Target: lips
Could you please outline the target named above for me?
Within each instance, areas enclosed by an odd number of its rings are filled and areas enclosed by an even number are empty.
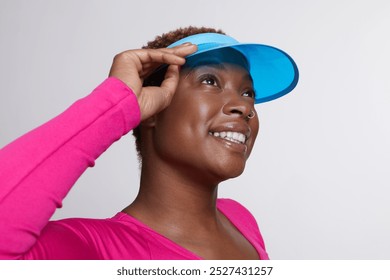
[[[247,141],[251,134],[251,131],[248,125],[238,122],[228,122],[230,123],[225,123],[214,126],[213,127],[213,128],[209,130],[209,135],[213,136],[214,137],[223,139],[230,142],[238,144],[245,145]]]

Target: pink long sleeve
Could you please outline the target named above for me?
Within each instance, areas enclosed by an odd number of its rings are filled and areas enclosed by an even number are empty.
[[[108,78],[88,96],[76,102],[63,113],[41,126],[24,135],[0,150],[0,259],[14,259],[21,258],[36,242],[42,230],[46,225],[57,207],[61,207],[61,202],[71,188],[87,167],[93,166],[95,161],[109,146],[138,125],[140,118],[140,111],[135,95],[125,84],[114,78]]]

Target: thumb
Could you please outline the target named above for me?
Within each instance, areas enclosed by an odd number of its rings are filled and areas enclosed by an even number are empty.
[[[179,80],[179,66],[175,65],[170,65],[167,70],[164,80],[159,87],[154,86],[142,88],[142,94],[138,97],[138,101],[140,106],[141,112],[141,121],[142,121],[158,113],[164,109],[169,105],[176,90]]]
[[[168,105],[169,105],[176,90],[179,82],[179,78],[180,66],[176,65],[170,65],[168,68],[163,81],[160,87],[162,93],[164,98],[164,104],[162,104],[165,109]]]

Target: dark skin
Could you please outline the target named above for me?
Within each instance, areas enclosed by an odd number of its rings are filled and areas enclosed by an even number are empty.
[[[166,77],[171,79],[174,92],[167,106],[157,114],[152,114],[143,121],[141,132],[143,161],[139,194],[134,202],[123,211],[139,220],[157,232],[204,259],[258,259],[259,257],[255,249],[227,218],[217,210],[216,203],[219,183],[242,173],[256,138],[259,124],[257,117],[250,119],[246,117],[254,110],[253,85],[247,70],[237,65],[227,63],[204,65],[189,69],[175,70],[169,69]],[[245,143],[235,143],[215,136],[215,132],[219,133],[225,131],[237,131],[247,136]],[[183,55],[185,47],[189,51],[194,46],[182,46],[179,57]]]

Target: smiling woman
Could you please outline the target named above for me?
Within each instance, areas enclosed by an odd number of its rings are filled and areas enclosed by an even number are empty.
[[[172,150],[170,154],[172,160],[180,161],[179,167],[191,167],[191,181],[198,179],[207,180],[201,184],[215,185],[222,181],[237,176],[242,173],[247,159],[252,149],[258,130],[258,118],[247,119],[254,110],[254,97],[247,93],[253,91],[252,81],[248,77],[248,72],[240,66],[228,63],[224,63],[222,68],[214,63],[197,66],[195,68],[182,70],[183,76],[179,81],[175,95],[169,107],[156,117],[156,125],[153,131],[156,135],[158,151],[165,155]],[[168,136],[166,143],[163,137]]]
[[[229,199],[218,199],[218,184],[242,173],[255,142],[259,127],[255,104],[277,98],[291,91],[297,83],[298,73],[294,62],[287,54],[275,48],[257,44],[242,44],[214,29],[189,27],[165,34],[141,49],[126,51],[115,57],[109,77],[88,96],[78,101],[62,114],[13,142],[0,151],[0,230],[2,237],[0,244],[0,257],[4,259],[268,259],[264,243],[254,217],[241,204]],[[133,129],[142,166],[138,195],[132,203],[112,218],[103,220],[77,218],[49,222],[50,217],[79,177],[111,144]]]

